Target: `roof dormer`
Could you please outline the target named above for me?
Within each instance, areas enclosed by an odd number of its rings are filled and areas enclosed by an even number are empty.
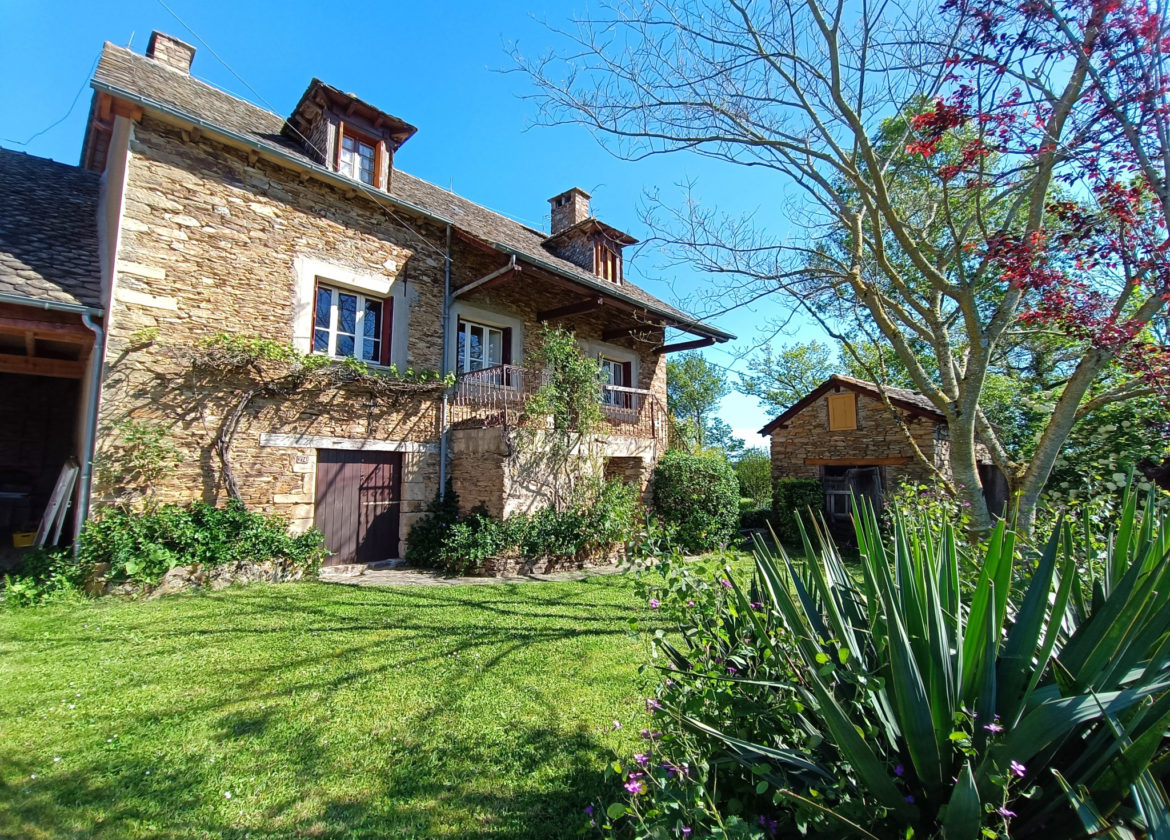
[[[625,233],[590,216],[590,195],[579,188],[574,188],[550,199],[551,211],[551,234],[544,242],[545,247],[558,256],[569,261],[607,281],[617,284],[622,282],[622,249],[627,245],[635,244],[637,240]]]
[[[320,165],[379,190],[389,190],[394,152],[417,131],[415,127],[317,79],[313,79],[282,130],[285,135],[304,146]]]

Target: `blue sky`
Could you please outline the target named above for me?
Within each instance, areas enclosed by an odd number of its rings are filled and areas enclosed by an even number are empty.
[[[634,164],[613,158],[581,127],[535,127],[536,105],[523,97],[532,91],[523,75],[509,72],[508,46],[514,44],[531,56],[557,46],[557,37],[544,25],[567,27],[573,17],[588,14],[588,4],[547,0],[535,14],[530,4],[503,2],[323,4],[289,0],[280,3],[209,0],[115,0],[111,2],[0,0],[0,78],[4,79],[4,108],[0,108],[0,146],[76,164],[90,97],[87,81],[104,40],[143,52],[153,29],[170,33],[197,46],[193,75],[281,114],[288,114],[314,75],[420,127],[395,158],[396,166],[537,228],[548,229],[548,198],[574,185],[593,194],[593,214],[639,238],[646,233],[637,214],[649,189],[682,196],[681,183],[695,181],[702,200],[734,212],[752,211],[783,226],[782,184],[761,183],[759,176],[691,156],[672,155]],[[705,315],[687,301],[713,281],[684,268],[666,265],[662,254],[644,247],[627,266],[632,279],[656,295]],[[749,310],[738,310],[713,320],[741,339],[704,352],[711,362],[743,371],[738,355],[761,338],[757,331],[777,306],[766,301]],[[752,399],[734,393],[723,401],[718,414],[752,445],[764,444],[753,432],[770,418]]]

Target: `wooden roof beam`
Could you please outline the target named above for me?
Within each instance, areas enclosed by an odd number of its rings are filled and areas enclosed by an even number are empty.
[[[653,352],[658,355],[695,349],[710,346],[715,343],[715,339],[711,337],[707,337],[698,339],[661,346],[654,349]]]
[[[81,379],[84,372],[84,364],[80,361],[36,358],[9,354],[0,354],[0,373],[11,373],[77,379]]]
[[[605,297],[598,295],[574,303],[548,310],[538,312],[536,317],[537,321],[548,321],[585,313],[595,310],[605,305]]]

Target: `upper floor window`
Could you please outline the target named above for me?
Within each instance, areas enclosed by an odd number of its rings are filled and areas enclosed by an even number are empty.
[[[368,138],[356,133],[343,123],[339,128],[340,138],[338,149],[337,169],[339,173],[372,186],[378,186],[378,165],[379,151],[377,143]]]
[[[602,356],[600,360],[602,371],[602,378],[604,385],[625,388],[632,387],[632,363],[615,360]],[[603,387],[602,398],[604,404],[618,407],[627,408],[631,407],[631,396],[629,392],[619,391],[609,387]]]
[[[595,273],[600,277],[611,282],[618,283],[621,279],[621,273],[622,267],[620,254],[601,242],[595,242],[594,247],[594,259]]]
[[[392,315],[392,298],[380,299],[331,287],[318,282],[314,302],[313,352],[322,353],[335,357],[348,357],[375,364],[389,365]]]
[[[459,319],[458,323],[457,346],[457,369],[459,374],[511,363],[511,329],[492,326]]]

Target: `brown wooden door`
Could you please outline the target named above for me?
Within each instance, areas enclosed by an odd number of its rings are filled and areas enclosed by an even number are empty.
[[[329,565],[373,562],[398,556],[402,453],[372,451],[318,450],[315,523],[325,536],[326,545],[332,553],[324,564]]]

